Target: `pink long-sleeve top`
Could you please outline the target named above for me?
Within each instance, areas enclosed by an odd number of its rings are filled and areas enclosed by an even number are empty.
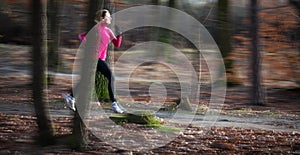
[[[115,36],[111,29],[107,27],[107,24],[101,24],[101,23],[96,27],[98,31],[101,35],[100,42],[100,44],[97,51],[98,53],[98,58],[104,61],[105,61],[107,54],[108,44],[111,42],[117,47],[119,48],[121,44],[122,40],[122,36]],[[86,33],[81,33],[83,34],[79,34],[79,39],[83,41],[86,41]]]

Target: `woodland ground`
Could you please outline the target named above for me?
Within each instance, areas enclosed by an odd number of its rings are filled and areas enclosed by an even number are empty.
[[[99,139],[94,136],[91,136],[90,146],[79,150],[74,150],[70,149],[65,145],[57,145],[41,147],[34,142],[37,132],[36,118],[33,111],[33,104],[31,98],[29,69],[30,59],[29,48],[24,46],[15,46],[1,45],[0,50],[1,54],[0,63],[0,148],[0,154],[109,154],[161,154],[242,154],[246,153],[253,154],[300,154],[300,124],[299,120],[300,114],[300,102],[299,89],[267,89],[267,103],[263,106],[255,106],[249,105],[248,94],[248,88],[243,86],[229,87],[227,90],[225,103],[219,118],[212,126],[201,126],[200,121],[195,120],[195,123],[188,125],[165,123],[177,127],[181,127],[185,129],[179,133],[177,137],[165,145],[151,150],[139,150],[133,151],[123,150],[110,145],[106,142]],[[71,133],[72,119],[72,113],[64,105],[61,96],[61,94],[69,90],[71,83],[71,78],[66,75],[58,75],[47,89],[49,110],[56,135],[67,135]],[[74,59],[74,53],[67,50],[63,50],[62,54],[65,66],[70,68],[70,64]],[[123,124],[124,129],[144,130],[148,130],[136,124]],[[133,87],[136,89],[145,89],[141,87]],[[201,114],[195,117],[201,119]],[[139,98],[138,94],[134,97]]]

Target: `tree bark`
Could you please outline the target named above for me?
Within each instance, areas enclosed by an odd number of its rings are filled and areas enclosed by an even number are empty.
[[[169,0],[168,6],[174,8],[176,7],[176,0]]]
[[[223,58],[224,58],[225,67],[226,71],[227,79],[227,85],[229,86],[233,86],[237,84],[237,83],[234,79],[233,65],[233,61],[230,59],[228,57],[232,49],[231,44],[231,26],[229,5],[230,2],[227,0],[219,0],[217,6],[218,4],[217,11],[217,38],[216,40]],[[218,75],[221,76],[223,75]]]
[[[100,9],[103,2],[103,0],[89,0],[88,16],[87,32],[91,30],[96,23],[95,22],[95,16],[96,12]]]
[[[154,5],[159,5],[159,0],[151,0],[151,4]]]
[[[60,37],[59,36],[60,29],[59,27],[60,21],[59,16],[60,10],[59,12],[60,8],[59,6],[63,3],[62,2],[61,0],[49,0],[48,3],[47,7],[48,25],[48,43],[47,41],[48,47],[48,62],[48,69],[54,71],[56,71],[60,63],[59,55],[58,50]]]
[[[168,43],[166,44],[170,44],[172,43],[172,39],[173,37],[171,31],[170,31],[167,29],[159,29],[158,32],[158,41],[161,42]],[[176,0],[169,0],[167,4],[168,6],[168,7],[172,8],[176,8]],[[168,20],[172,21],[172,18],[174,18],[172,14],[168,14],[168,17],[167,15]]]
[[[96,23],[95,22],[95,14],[98,10],[102,8],[106,9],[110,9],[109,1],[107,0],[90,0],[89,3],[88,21],[88,24],[87,31],[90,31]],[[100,75],[98,75],[95,80],[96,84],[96,93],[98,97],[99,101],[105,101],[109,100],[109,96],[107,88],[107,84],[106,79],[104,76]],[[107,60],[109,60],[109,51],[108,53]],[[110,10],[109,11],[112,13]]]
[[[32,35],[32,59],[33,63],[32,68],[32,81],[33,99],[35,112],[37,119],[37,123],[39,131],[39,137],[38,142],[42,145],[54,144],[54,139],[51,122],[50,122],[47,111],[45,106],[44,95],[44,88],[45,76],[44,72],[45,68],[45,64],[44,62],[45,58],[43,42],[44,42],[43,34],[42,29],[43,31],[42,18],[42,4],[41,0],[32,0],[31,4],[32,14],[32,21],[31,19],[33,37]]]
[[[252,50],[251,57],[251,77],[252,83],[251,96],[252,104],[257,105],[262,105],[263,103],[262,93],[261,84],[261,70],[260,66],[261,62],[261,58],[258,46],[259,45],[258,40],[258,4],[257,0],[250,0],[250,12],[251,18],[250,16],[251,24],[250,32],[251,38],[251,52]]]
[[[298,22],[296,32],[296,38],[295,38],[297,43],[299,55],[300,53],[300,20],[298,20]],[[300,1],[298,0],[289,0],[290,4],[294,5],[294,6],[297,10],[297,14],[299,18],[300,16]],[[300,66],[298,65],[295,66],[296,73],[295,74],[296,78],[296,82],[299,86],[300,84],[300,79],[299,74],[297,70],[300,70],[299,68]]]
[[[231,51],[231,46],[230,39],[231,34],[230,29],[231,31],[230,21],[229,4],[228,0],[219,0],[218,3],[218,13],[217,17],[218,19],[217,21],[218,37],[217,41],[221,51],[223,58],[226,58],[229,54]],[[225,64],[226,68],[230,68],[231,66],[231,62],[226,61]]]
[[[88,130],[84,123],[85,115],[88,113],[89,109],[88,110],[91,99],[92,88],[91,83],[93,78],[91,77],[95,77],[95,74],[93,74],[93,68],[95,64],[94,58],[94,54],[96,49],[96,40],[97,42],[96,35],[96,30],[92,29],[96,23],[94,22],[96,12],[101,8],[102,1],[96,0],[90,0],[89,3],[88,22],[87,20],[88,26],[87,32],[91,30],[94,31],[87,35],[87,40],[86,45],[84,51],[84,56],[81,61],[82,69],[80,74],[81,78],[78,84],[77,88],[79,88],[85,91],[77,91],[79,93],[77,97],[79,98],[76,101],[76,110],[74,114],[73,131],[72,135],[74,140],[70,145],[72,148],[79,149],[83,146],[86,146],[89,140],[88,134]],[[76,90],[75,91],[75,96],[76,94]]]

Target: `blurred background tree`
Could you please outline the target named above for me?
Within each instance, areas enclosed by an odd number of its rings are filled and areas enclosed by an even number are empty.
[[[299,18],[300,16],[300,0],[289,0],[290,3],[296,7],[297,11],[297,14]],[[299,52],[300,54],[300,19],[298,22],[298,27],[296,33],[296,37],[298,44]]]
[[[159,28],[161,29],[157,29],[158,36],[157,41],[163,42],[164,43],[168,43],[168,44],[172,43],[172,40],[174,36],[172,34],[170,30],[166,29]],[[168,7],[172,8],[176,8],[176,0],[169,0],[167,4]],[[166,17],[169,19],[166,19],[166,21],[171,20],[172,20],[173,16],[174,15],[170,14]],[[156,2],[155,2],[155,3],[159,4]],[[165,22],[165,21],[161,21],[164,22]]]
[[[216,42],[218,45],[221,53],[224,60],[227,78],[227,85],[229,86],[233,86],[237,84],[238,83],[234,80],[233,61],[233,60],[229,58],[230,54],[232,51],[231,45],[232,41],[231,36],[232,36],[233,24],[231,20],[230,6],[230,1],[228,0],[218,0],[217,5],[217,11],[216,32]]]
[[[258,31],[258,21],[259,23],[258,14],[258,4],[257,0],[250,0],[250,12],[249,10],[251,23],[250,29],[251,41],[251,61],[251,71],[251,75],[250,77],[252,81],[252,89],[250,90],[251,98],[252,102],[251,103],[255,105],[262,105],[264,100],[263,98],[261,82],[261,56],[259,48]]]
[[[298,47],[298,51],[300,55],[300,19],[298,20],[296,34],[295,33],[295,37]],[[297,16],[298,18],[299,19],[300,15],[300,0],[289,0],[289,2],[293,5],[294,5],[297,10]],[[296,72],[295,75],[298,76],[297,78],[296,77],[296,82],[299,86],[300,84],[300,75],[299,77],[298,75],[300,74]],[[298,63],[294,64],[296,65],[295,67],[296,69],[294,70],[300,70],[300,64],[296,64]]]
[[[47,44],[48,54],[47,56],[48,70],[53,71],[58,71],[58,67],[61,65],[61,61],[59,55],[60,34],[60,15],[59,17],[60,13],[61,15],[60,8],[63,4],[63,1],[61,0],[49,0],[47,6],[47,18],[48,34],[47,32],[48,39]]]

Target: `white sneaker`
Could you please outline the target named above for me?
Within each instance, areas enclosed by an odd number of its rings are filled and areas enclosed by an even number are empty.
[[[75,104],[75,98],[73,97],[68,94],[63,94],[64,100],[66,104],[67,106],[68,104],[68,106],[72,111],[76,111]]]
[[[120,107],[117,102],[113,102],[111,106],[112,110],[117,113],[123,113],[126,112],[122,109]]]

